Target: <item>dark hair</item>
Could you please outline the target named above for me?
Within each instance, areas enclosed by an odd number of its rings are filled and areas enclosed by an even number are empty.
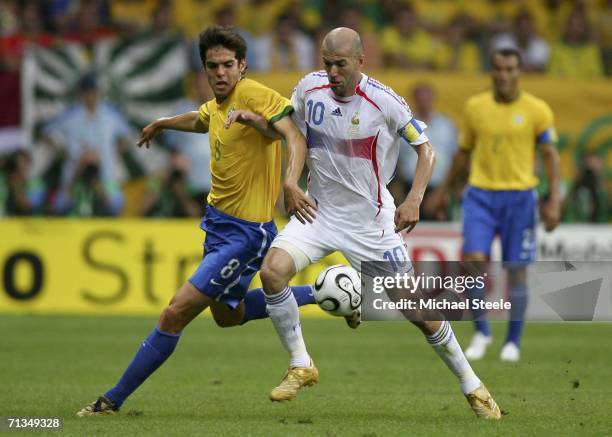
[[[245,41],[233,27],[223,27],[216,25],[214,25],[201,32],[199,36],[199,52],[202,63],[204,66],[206,59],[206,54],[209,49],[217,46],[221,46],[235,52],[235,56],[238,61],[245,60],[247,48]]]
[[[493,62],[493,58],[497,55],[504,57],[508,57],[513,56],[517,58],[519,68],[522,67],[522,59],[521,52],[517,48],[511,47],[504,47],[500,48],[494,50],[491,54],[491,65]]]

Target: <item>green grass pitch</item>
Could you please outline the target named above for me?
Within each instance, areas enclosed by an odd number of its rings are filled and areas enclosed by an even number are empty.
[[[216,328],[210,318],[200,318],[187,328],[172,358],[125,403],[118,417],[76,418],[75,412],[111,386],[117,380],[143,338],[149,333],[156,319],[144,317],[2,316],[0,322],[0,416],[61,416],[65,427],[54,435],[120,435],[303,436],[482,435],[609,435],[612,431],[612,324],[560,323],[531,323],[526,326],[522,362],[513,365],[497,361],[505,325],[494,324],[495,341],[486,359],[473,365],[506,414],[499,423],[476,420],[459,390],[457,382],[415,328],[404,322],[370,322],[353,332],[340,319],[303,319],[303,333],[322,376],[318,386],[303,389],[292,403],[273,404],[267,400],[267,392],[280,380],[288,360],[269,320],[253,322],[246,326],[228,329]],[[457,336],[464,347],[471,335],[470,324],[453,323]],[[17,435],[37,435],[41,432],[21,432]]]

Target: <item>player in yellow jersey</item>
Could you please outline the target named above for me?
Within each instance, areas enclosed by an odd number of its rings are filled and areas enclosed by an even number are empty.
[[[205,30],[200,36],[199,46],[201,59],[215,98],[203,104],[199,110],[156,120],[144,128],[138,144],[148,146],[153,137],[163,129],[210,133],[212,187],[208,199],[208,207],[201,226],[206,232],[203,258],[195,273],[178,291],[162,314],[158,324],[141,346],[118,383],[97,400],[78,411],[77,416],[107,415],[116,413],[123,403],[172,353],[185,326],[209,306],[218,324],[229,326],[244,322],[245,312],[244,298],[249,284],[261,265],[264,256],[277,232],[273,221],[274,205],[280,191],[280,137],[288,144],[288,160],[284,190],[286,208],[302,220],[312,220],[316,206],[296,184],[305,161],[306,141],[289,116],[293,111],[290,101],[276,92],[252,80],[243,77],[246,67],[246,43],[233,29],[214,26]],[[314,303],[310,287],[294,287],[294,292],[310,302]],[[251,294],[258,295],[260,302],[257,306],[265,311],[264,294],[260,291]]]
[[[447,202],[449,194],[468,171],[468,165],[471,161],[468,184],[463,196],[463,251],[465,261],[481,262],[489,259],[491,246],[495,235],[501,236],[502,256],[508,271],[512,307],[508,332],[500,357],[503,361],[518,361],[520,357],[520,342],[527,303],[526,265],[534,260],[536,245],[535,237],[538,201],[535,189],[538,179],[534,172],[537,151],[541,153],[550,191],[540,208],[546,231],[551,231],[557,226],[560,217],[559,158],[555,145],[556,139],[552,111],[544,101],[519,89],[521,62],[520,53],[514,49],[500,49],[492,54],[492,72],[493,90],[475,95],[467,101],[464,112],[458,151],[445,182],[432,197],[431,209],[439,209]],[[476,332],[465,354],[470,359],[481,359],[491,341],[491,335],[484,313],[474,313]],[[479,297],[474,289],[471,296],[476,299],[484,298],[484,290]]]

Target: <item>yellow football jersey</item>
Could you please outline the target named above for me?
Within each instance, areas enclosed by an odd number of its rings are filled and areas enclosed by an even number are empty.
[[[208,198],[208,203],[223,212],[234,217],[255,222],[264,222],[272,220],[274,213],[274,208],[280,189],[281,159],[280,140],[274,140],[263,135],[254,128],[234,122],[227,130],[224,126],[228,114],[235,110],[249,110],[265,117],[272,124],[293,111],[290,101],[275,91],[255,81],[248,79],[241,79],[230,95],[221,104],[212,99],[201,106],[199,112],[201,121],[208,125],[211,151],[210,168],[212,179],[211,189]]]
[[[472,150],[469,183],[476,187],[491,190],[520,190],[531,189],[537,185],[538,179],[535,173],[536,145],[541,144],[556,143],[556,136],[552,111],[544,101],[524,91],[512,103],[501,103],[494,100],[493,92],[485,92],[469,98],[464,109],[459,145],[464,150]]]

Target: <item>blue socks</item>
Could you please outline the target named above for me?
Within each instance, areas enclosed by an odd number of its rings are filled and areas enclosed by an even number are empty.
[[[523,284],[511,288],[510,293],[511,303],[512,305],[510,317],[509,327],[505,343],[512,342],[519,346],[524,325],[524,321],[528,300],[528,293],[527,286]]]
[[[491,335],[488,320],[487,322],[486,316],[482,315],[479,319],[474,321],[475,327],[477,331],[488,337]]]
[[[507,336],[504,343],[513,342],[519,347],[524,325],[524,320],[528,302],[528,290],[526,284],[514,286],[510,290],[510,296],[512,307],[510,313],[510,318]],[[474,311],[474,322],[476,330],[486,336],[491,336],[489,325],[486,319],[486,313],[484,310]],[[471,289],[469,293],[470,298],[476,298],[480,299],[484,298],[484,291],[477,291],[477,289]]]
[[[268,317],[264,292],[261,288],[250,290],[246,295],[244,300],[245,306],[245,313],[241,324],[245,324],[249,321],[266,318]],[[290,286],[298,305],[300,306],[317,303],[314,298],[312,286]]]
[[[142,344],[116,386],[103,395],[118,407],[123,404],[127,397],[131,395],[144,381],[160,367],[173,352],[181,335],[165,332],[156,327]],[[248,292],[245,298],[245,314],[242,324],[251,320],[260,319],[268,317],[266,306],[265,296],[261,288]],[[296,286],[291,288],[294,296],[299,306],[316,303],[313,294],[311,286]]]
[[[471,310],[473,317],[476,330],[481,333],[487,337],[491,335],[489,326],[488,322],[486,318],[486,310],[479,309],[477,310]],[[486,300],[486,288],[470,287],[466,292],[467,298],[471,300]]]
[[[165,332],[156,327],[143,343],[122,376],[117,385],[103,395],[110,400],[118,407],[122,405],[126,398],[134,392],[154,371],[158,369],[173,352],[179,340],[180,334],[174,334]]]

